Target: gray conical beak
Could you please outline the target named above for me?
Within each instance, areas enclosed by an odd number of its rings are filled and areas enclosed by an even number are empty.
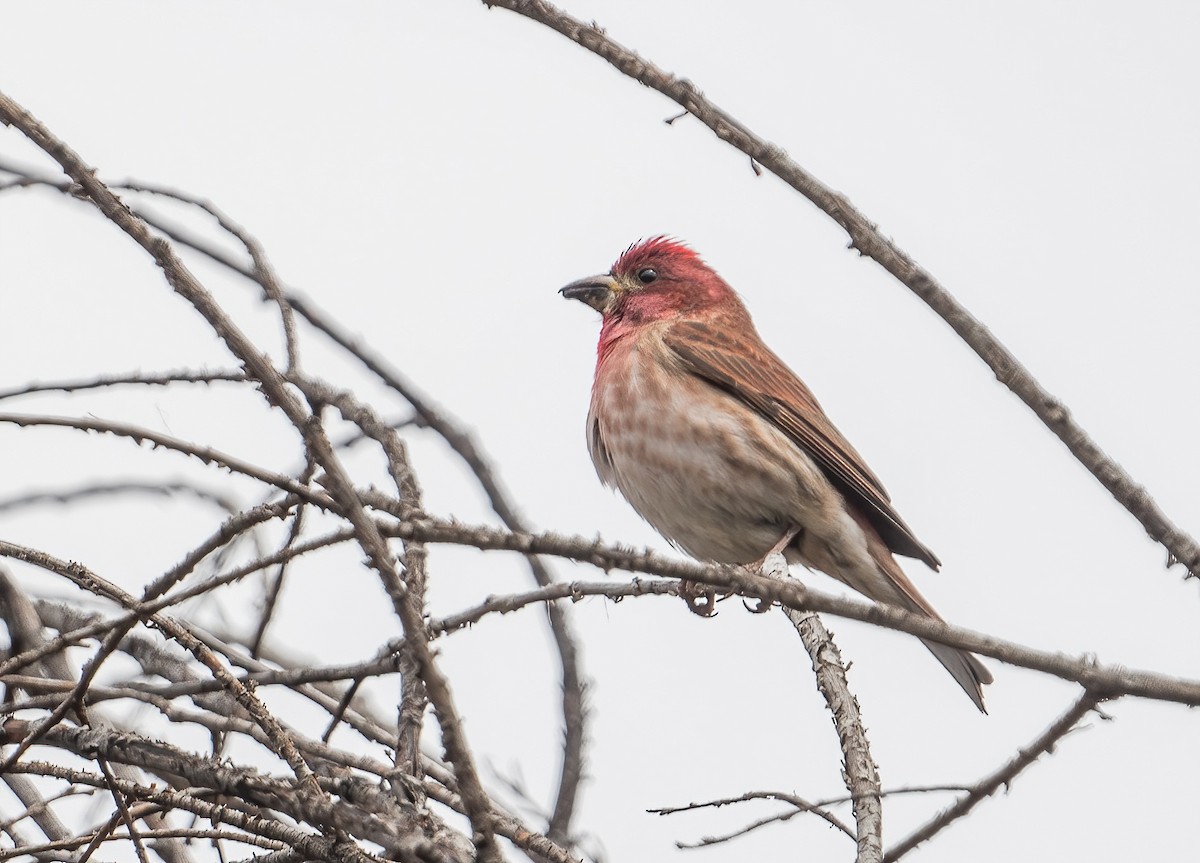
[[[585,278],[577,280],[560,289],[559,293],[567,298],[578,300],[598,311],[603,313],[610,308],[615,299],[618,288],[615,280],[611,275],[605,274]]]

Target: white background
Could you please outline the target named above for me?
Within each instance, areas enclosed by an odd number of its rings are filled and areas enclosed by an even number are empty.
[[[554,294],[566,281],[605,270],[630,241],[665,232],[687,240],[742,293],[766,340],[800,373],[889,488],[900,512],[945,562],[942,574],[907,568],[949,621],[1041,648],[1200,678],[1197,590],[1015,397],[906,289],[849,250],[834,223],[691,119],[663,124],[678,108],[544,27],[472,1],[407,3],[6,4],[0,84],[107,177],[161,182],[210,198],[260,238],[284,278],[368,341],[478,434],[535,526],[670,550],[621,500],[599,487],[582,435],[598,323],[593,312]],[[862,209],[992,329],[1185,530],[1200,527],[1196,360],[1200,16],[1188,3],[801,3],[575,2],[568,9],[702,90]],[[841,793],[837,744],[798,640],[779,614],[757,617],[728,602],[714,621],[693,618],[677,600],[643,599],[615,606],[595,598],[571,609],[591,685],[588,776],[576,822],[612,860],[851,859],[852,842],[806,815],[709,851],[676,851],[671,843],[729,830],[773,809],[742,807],[660,818],[643,810],[769,788],[813,798]],[[198,316],[172,295],[146,256],[85,206],[42,191],[0,195],[0,386],[107,372],[232,365]],[[1001,794],[913,856],[923,861],[1186,858],[1195,855],[1191,815],[1200,803],[1196,717],[1184,707],[1120,701]],[[851,671],[885,786],[971,782],[1007,759],[1073,701],[1072,685],[996,664],[985,718],[914,640],[831,619]],[[517,775],[541,807],[553,798],[559,730],[555,660],[540,612],[489,620],[441,648],[490,789]],[[164,570],[217,525],[220,515],[189,502],[0,512],[0,537],[85,563],[133,590]],[[127,419],[285,469],[294,467],[295,438],[250,395],[220,388],[15,401],[0,408]],[[362,659],[397,630],[386,600],[350,554],[292,579],[272,638],[321,662]],[[116,477],[202,476],[214,488],[227,479],[169,455],[64,431],[0,430],[4,496]],[[439,548],[431,559],[431,609],[439,615],[528,584],[520,561]],[[490,517],[469,479],[430,434],[411,435],[429,510],[473,522]],[[265,346],[278,346],[277,329],[250,287],[189,256],[194,269]],[[950,800],[943,794],[889,799],[884,839],[894,841]],[[309,335],[306,368],[372,397],[379,393]],[[0,129],[0,154],[51,168],[14,130]],[[48,576],[18,570],[40,592],[66,592]],[[557,562],[560,578],[598,578],[590,568]],[[217,236],[206,223],[158,202],[153,207]],[[381,395],[384,414],[405,413]]]

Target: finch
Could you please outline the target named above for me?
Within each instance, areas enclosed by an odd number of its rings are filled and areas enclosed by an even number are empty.
[[[584,303],[603,315],[587,427],[588,448],[601,482],[620,491],[637,512],[674,545],[699,561],[752,565],[774,551],[782,551],[788,560],[826,573],[873,600],[941,620],[901,569],[892,554],[916,558],[936,570],[941,564],[898,515],[880,481],[826,415],[807,386],[762,342],[743,303],[730,286],[689,247],[669,237],[655,237],[627,248],[608,273],[573,281],[559,293]],[[963,650],[924,641],[980,710],[985,711],[982,689],[993,678],[977,657]]]

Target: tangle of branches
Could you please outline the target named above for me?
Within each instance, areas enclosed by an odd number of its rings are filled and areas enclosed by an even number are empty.
[[[7,382],[0,421],[31,436],[55,433],[140,444],[154,480],[88,481],[73,487],[19,491],[0,501],[0,513],[183,497],[218,513],[220,522],[134,593],[96,567],[0,538],[0,611],[10,642],[0,664],[3,697],[0,777],[20,807],[2,812],[3,860],[160,860],[499,861],[518,854],[539,862],[595,857],[575,816],[587,742],[584,676],[568,608],[588,595],[615,601],[677,595],[681,578],[782,608],[797,630],[836,728],[827,755],[843,760],[847,797],[826,800],[767,790],[661,810],[661,814],[768,799],[781,811],[695,845],[729,842],[757,829],[804,815],[847,835],[847,858],[897,861],[1007,786],[1106,701],[1129,697],[1200,705],[1200,681],[1109,666],[814,590],[786,577],[776,559],[762,572],[696,564],[593,539],[537,530],[522,519],[478,440],[383,357],[285,284],[254,237],[211,203],[178,190],[142,183],[107,184],[63,141],[8,95],[0,94],[0,120],[20,131],[58,166],[59,175],[0,161],[0,191],[39,189],[71,206],[89,205],[153,259],[167,286],[195,309],[230,355],[227,369],[100,370],[71,380]],[[817,613],[849,618],[960,647],[1076,684],[1076,699],[1020,751],[973,784],[935,789],[882,787],[840,652]],[[858,250],[877,261],[942,315],[1169,553],[1194,573],[1200,565],[1200,550],[1005,349],[934,278],[882,236],[862,214],[683,80],[662,71],[603,33],[539,0],[490,0],[556,30],[669,97],[760,166],[779,175],[844,227]],[[543,607],[560,668],[562,732],[556,794],[548,811],[530,817],[485,778],[438,645],[481,620],[533,606]],[[347,547],[388,598],[398,635],[355,663],[315,664],[270,637],[287,580],[302,564]],[[290,471],[119,418],[38,413],[33,398],[152,389],[205,393],[217,387],[240,390],[291,432]],[[441,618],[427,613],[426,591],[442,574],[429,565],[429,548],[442,544],[482,550],[485,560],[518,554],[529,572],[528,589],[486,597]],[[497,518],[496,524],[468,524],[427,508],[406,436],[415,429],[438,435],[470,471]],[[271,305],[282,348],[254,339],[187,266],[188,259],[214,264]],[[906,837],[885,845],[881,824],[888,796],[937,790],[956,793],[956,801]],[[317,340],[383,386],[387,397],[373,400],[303,370],[305,353]],[[222,234],[216,240],[158,221],[143,203],[163,195],[213,217]],[[257,599],[252,621],[226,625],[195,611],[251,590]],[[182,481],[155,467],[170,453],[204,465],[205,482]],[[582,562],[603,572],[593,579],[558,581],[546,563],[553,557]],[[356,467],[367,449],[383,470],[365,479]],[[381,681],[399,691],[387,710],[377,708]]]

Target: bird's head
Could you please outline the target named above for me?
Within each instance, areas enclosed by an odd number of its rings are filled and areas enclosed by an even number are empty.
[[[581,301],[600,312],[606,321],[621,320],[633,324],[647,323],[681,316],[712,307],[725,306],[732,302],[741,305],[731,287],[689,247],[669,237],[659,236],[631,245],[618,259],[608,273],[576,280],[559,291],[565,297]]]

